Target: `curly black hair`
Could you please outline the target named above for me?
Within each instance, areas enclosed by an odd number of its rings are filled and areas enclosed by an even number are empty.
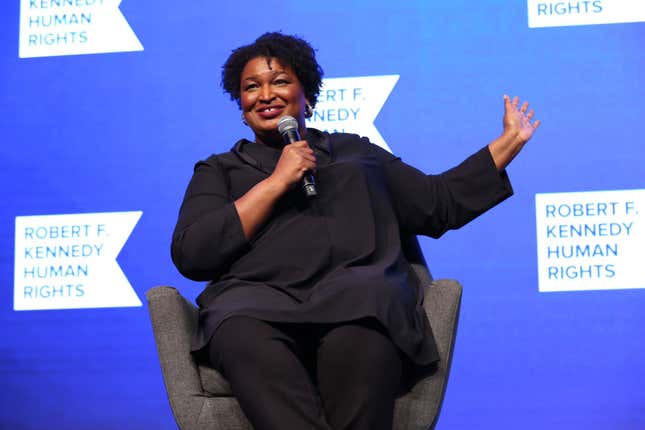
[[[316,60],[314,50],[308,42],[296,36],[286,35],[279,32],[268,32],[256,39],[254,43],[240,47],[232,51],[222,69],[222,87],[239,106],[240,102],[240,81],[242,72],[247,63],[251,60],[258,57],[276,58],[284,66],[290,66],[303,86],[305,96],[312,108],[315,106],[322,83],[323,70]]]

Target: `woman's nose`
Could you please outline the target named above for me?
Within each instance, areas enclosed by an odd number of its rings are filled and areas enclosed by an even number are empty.
[[[274,97],[273,92],[271,85],[266,84],[261,86],[260,91],[260,99],[263,101],[270,101]]]

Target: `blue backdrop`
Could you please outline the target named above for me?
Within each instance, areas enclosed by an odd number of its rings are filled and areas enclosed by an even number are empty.
[[[55,428],[106,429],[175,428],[162,381],[146,307],[20,311],[13,310],[15,221],[18,216],[105,212],[142,211],[142,216],[116,259],[140,299],[151,286],[169,283],[192,300],[203,286],[180,277],[169,258],[169,242],[181,200],[195,161],[228,149],[239,137],[251,137],[235,106],[219,87],[220,68],[231,50],[273,29],[301,35],[315,46],[327,78],[399,74],[400,78],[374,123],[394,153],[426,172],[442,172],[500,134],[504,92],[529,100],[544,124],[509,170],[516,196],[467,226],[436,241],[422,238],[422,245],[434,277],[458,278],[464,285],[463,305],[451,376],[438,429],[611,429],[645,429],[645,345],[643,338],[645,295],[642,289],[545,293],[538,292],[535,214],[535,193],[645,188],[642,119],[645,115],[644,23],[528,28],[526,2],[493,0],[475,2],[383,1],[187,2],[125,0],[120,9],[145,49],[131,52],[18,58],[20,2],[3,2],[0,8],[0,139],[2,143],[0,162],[0,294],[0,428],[25,429]]]

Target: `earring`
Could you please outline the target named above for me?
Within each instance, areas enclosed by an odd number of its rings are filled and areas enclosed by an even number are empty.
[[[304,112],[305,118],[311,118],[313,115],[313,110],[311,106],[312,105],[306,104],[305,109],[305,114]]]
[[[242,113],[241,116],[241,121],[242,121],[244,125],[248,126],[248,124],[246,120],[245,121],[244,113]]]

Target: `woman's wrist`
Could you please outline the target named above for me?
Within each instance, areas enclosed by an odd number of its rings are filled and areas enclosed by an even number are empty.
[[[488,146],[492,157],[498,170],[501,171],[508,165],[521,149],[525,142],[522,142],[520,138],[520,133],[512,130],[505,130],[498,138],[491,142]]]
[[[290,186],[274,174],[260,182],[263,192],[273,195],[276,197],[278,197],[287,192]]]

